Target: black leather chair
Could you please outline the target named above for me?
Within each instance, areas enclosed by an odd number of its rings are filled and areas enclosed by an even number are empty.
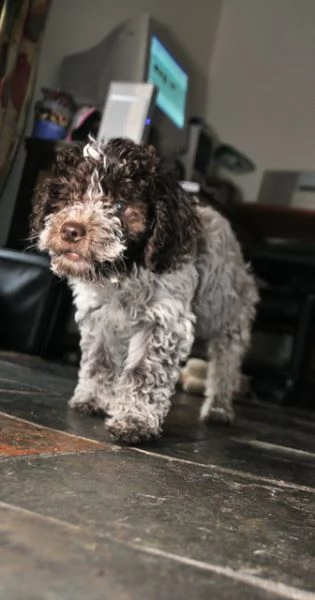
[[[47,358],[57,358],[62,356],[67,323],[72,303],[71,294],[65,282],[60,281],[50,272],[48,259],[44,256],[8,249],[0,249],[0,349],[35,355]]]

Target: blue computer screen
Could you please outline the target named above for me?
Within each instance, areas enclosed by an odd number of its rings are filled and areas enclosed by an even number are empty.
[[[154,84],[158,89],[156,104],[173,122],[179,128],[183,128],[185,124],[185,113],[188,85],[188,76],[172,57],[156,36],[152,36],[151,42],[148,72],[148,82]]]

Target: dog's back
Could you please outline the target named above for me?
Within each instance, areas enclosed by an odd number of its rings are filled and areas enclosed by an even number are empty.
[[[239,322],[241,313],[243,317],[243,325],[245,329],[249,328],[254,316],[257,299],[257,292],[255,283],[249,267],[244,260],[240,246],[227,220],[211,207],[197,207],[202,227],[202,231],[196,263],[197,270],[199,275],[199,283],[195,298],[194,309],[197,319],[197,328],[196,335],[202,339],[208,339],[221,334],[224,328],[230,329]]]

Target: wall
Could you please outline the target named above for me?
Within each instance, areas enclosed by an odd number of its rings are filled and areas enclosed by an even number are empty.
[[[243,185],[247,200],[255,200],[260,183],[262,172],[265,168],[315,170],[315,70],[314,66],[315,46],[315,0],[224,0],[213,58],[210,69],[210,89],[207,117],[222,136],[251,156],[259,167],[256,173],[235,179]]]
[[[116,24],[130,16],[144,12],[148,12],[169,26],[179,41],[190,54],[199,74],[199,83],[196,95],[196,100],[202,101],[205,94],[209,68],[221,6],[221,0],[196,0],[185,9],[182,0],[53,0],[44,38],[39,66],[34,98],[40,97],[40,87],[56,85],[60,62],[63,56],[91,47],[102,39]],[[10,221],[24,157],[24,153],[21,148],[13,172],[0,203],[0,245],[5,242]],[[28,126],[28,132],[32,126],[33,115],[31,111]]]

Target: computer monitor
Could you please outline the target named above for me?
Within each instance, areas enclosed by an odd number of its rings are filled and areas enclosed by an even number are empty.
[[[183,129],[185,125],[187,95],[188,87],[188,75],[175,60],[168,50],[163,45],[157,36],[153,35],[150,41],[149,63],[147,76],[148,82],[154,84],[157,89],[157,94],[156,105],[179,129]]]
[[[61,67],[59,84],[61,88],[73,94],[79,103],[90,103],[103,110],[111,82],[153,83],[157,88],[156,105],[152,118],[149,141],[155,145],[162,154],[178,153],[185,150],[187,142],[189,105],[189,96],[191,85],[190,60],[166,26],[145,14],[130,19],[118,25],[105,39],[92,49],[63,59]]]
[[[153,30],[150,36],[148,47],[148,56],[147,81],[154,84],[157,89],[155,122],[153,122],[151,135],[153,143],[170,151],[175,150],[181,151],[185,149],[187,140],[187,115],[188,93],[189,76],[187,71],[180,64],[176,54],[171,52],[167,46]]]

